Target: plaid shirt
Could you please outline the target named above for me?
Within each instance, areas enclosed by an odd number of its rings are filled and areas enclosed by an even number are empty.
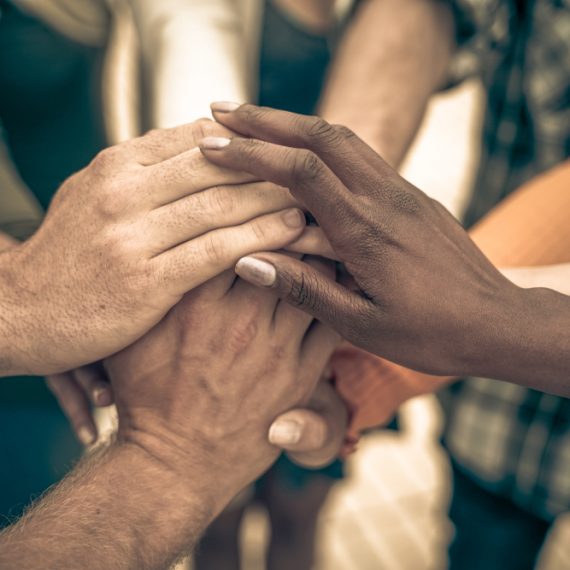
[[[473,196],[466,212],[465,223],[470,226],[522,183],[570,156],[570,0],[454,0],[453,7],[456,17],[459,45],[455,68],[455,80],[477,72],[487,87],[487,110],[483,130],[481,163]],[[510,498],[521,507],[549,520],[570,507],[570,400],[508,384],[480,378],[470,378],[450,390],[443,399],[448,419],[444,440],[455,462],[486,489]]]

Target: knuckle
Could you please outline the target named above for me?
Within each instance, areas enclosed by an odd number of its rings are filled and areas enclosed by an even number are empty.
[[[153,128],[148,131],[142,136],[142,140],[145,140],[149,142],[159,142],[166,135],[167,131],[166,129],[157,128]]]
[[[228,187],[216,187],[208,191],[208,201],[210,202],[212,213],[217,215],[222,214],[229,216],[235,213],[238,208],[238,199],[236,193],[231,191]]]
[[[320,160],[313,152],[306,150],[295,151],[293,159],[292,172],[293,184],[300,184],[313,182],[321,176],[322,172],[322,164]]]
[[[207,262],[215,266],[223,265],[226,261],[228,252],[225,241],[221,240],[219,236],[213,235],[208,235],[204,244],[204,256]]]
[[[251,232],[255,240],[256,241],[262,243],[266,242],[270,238],[271,232],[269,225],[264,223],[260,219],[251,223]]]
[[[193,122],[193,129],[196,140],[199,140],[208,136],[212,133],[214,122],[206,118],[201,118]]]
[[[97,154],[94,158],[91,163],[91,168],[94,173],[99,174],[105,174],[114,167],[117,161],[117,155],[119,154],[119,150],[117,146],[113,146],[104,149]]]
[[[255,139],[247,139],[238,139],[238,143],[243,151],[244,155],[254,161],[259,157],[260,153],[262,154],[267,145],[262,141]]]
[[[250,123],[254,123],[262,120],[266,116],[266,112],[263,108],[249,104],[243,104],[236,112],[246,121]]]
[[[394,191],[392,195],[392,202],[394,209],[401,213],[410,215],[417,214],[421,211],[422,205],[418,196],[414,193],[402,189],[398,189],[398,191]]]
[[[339,140],[350,140],[358,137],[351,129],[344,125],[334,125],[333,128]]]
[[[150,298],[156,291],[158,285],[162,289],[168,288],[171,278],[177,277],[174,268],[171,272],[167,273],[161,268],[155,268],[151,263],[144,263],[142,264],[131,264],[126,267],[125,286],[125,291],[130,298],[137,301]]]
[[[297,307],[311,311],[319,309],[319,295],[317,294],[319,290],[319,284],[315,278],[310,273],[301,273],[295,278],[289,278],[287,297]]]
[[[116,180],[109,180],[104,184],[100,186],[99,193],[99,200],[98,202],[99,212],[103,218],[112,219],[120,218],[128,207],[128,200],[125,200],[120,183]]]
[[[313,117],[308,120],[305,130],[306,136],[309,142],[322,143],[329,143],[337,137],[337,134],[333,126],[323,119],[319,117]]]
[[[136,244],[136,238],[127,229],[114,226],[101,234],[102,238],[99,243],[99,249],[103,251],[109,265],[114,266],[119,266],[122,272],[127,272],[131,267],[133,261],[139,253]]]
[[[404,180],[396,173],[391,173],[387,176],[385,176],[381,182],[379,189],[380,194],[386,199],[393,212],[406,215],[417,214],[423,209],[423,205],[422,194],[411,185]]]
[[[243,314],[236,318],[228,332],[227,347],[237,355],[244,350],[256,339],[259,330],[258,319],[258,307],[250,307],[249,315]]]
[[[140,137],[133,139],[130,143],[134,149],[144,150],[150,153],[154,153],[157,150],[164,144],[165,140],[171,136],[171,129],[163,129],[155,128],[148,131]]]

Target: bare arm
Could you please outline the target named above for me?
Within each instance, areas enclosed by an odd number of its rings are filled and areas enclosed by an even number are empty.
[[[216,490],[207,485],[208,478],[204,456],[195,462],[196,469],[186,478],[179,477],[165,465],[135,446],[115,444],[107,449],[101,450],[85,461],[64,481],[16,524],[0,534],[0,568],[57,568],[61,570],[88,568],[95,570],[138,568],[168,568],[177,556],[191,549],[213,515],[217,503]]]
[[[239,275],[260,285],[274,288],[279,295],[335,328],[346,339],[391,360],[432,374],[471,375],[502,379],[563,395],[569,395],[570,298],[546,289],[519,289],[503,277],[447,211],[396,174],[385,162],[351,132],[331,126],[323,120],[246,105],[231,109],[226,105],[212,105],[217,120],[237,131],[266,141],[204,139],[200,147],[208,159],[225,168],[238,165],[245,170],[284,185],[312,212],[362,293],[353,291],[306,269],[299,260],[273,253],[239,261],[237,268]]]
[[[249,251],[257,251],[263,238],[275,240],[283,230],[288,236],[274,246],[283,247],[301,234],[305,223],[300,211],[288,208],[295,203],[287,191],[266,185],[253,186],[249,175],[212,168],[193,145],[195,139],[222,128],[211,121],[201,121],[169,130],[156,131],[103,151],[84,169],[67,180],[56,194],[38,231],[30,239],[0,254],[0,375],[59,373],[100,359],[132,343],[160,320],[187,291],[232,266],[240,255],[221,261],[232,250],[220,242],[227,239],[240,250],[249,243]],[[244,200],[253,190],[260,192],[258,201]],[[188,212],[193,212],[192,223],[188,223]],[[238,189],[226,185],[238,182]],[[233,208],[238,201],[245,208]]]
[[[454,28],[452,14],[447,6],[435,0],[366,0],[359,9],[341,45],[320,106],[320,114],[331,123],[347,125],[395,167],[400,164],[421,122],[427,102],[435,90],[443,84],[454,47]]]
[[[86,462],[27,514],[24,519],[0,535],[0,568],[115,569],[167,569],[177,557],[189,551],[205,527],[236,494],[269,467],[278,456],[278,449],[267,443],[268,430],[274,418],[308,400],[338,340],[336,334],[280,301],[271,293],[261,293],[233,276],[233,272],[225,272],[182,300],[158,325],[134,344],[105,362],[115,390],[119,420],[118,442]],[[334,275],[334,268],[318,262],[320,269]]]

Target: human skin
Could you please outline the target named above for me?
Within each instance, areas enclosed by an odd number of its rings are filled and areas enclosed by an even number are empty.
[[[399,166],[421,123],[426,105],[434,91],[446,82],[446,76],[454,49],[454,27],[451,14],[444,2],[420,0],[369,0],[361,5],[339,48],[318,113],[332,123],[347,125],[393,166]],[[528,231],[518,247],[519,257],[513,249],[498,258],[492,256],[487,244],[479,243],[477,235],[471,236],[497,267],[509,267],[502,271],[508,279],[523,287],[547,287],[567,294],[566,265],[550,258],[564,242],[548,243],[540,259],[529,260],[524,257],[539,243],[533,231]],[[382,385],[382,397],[374,399],[375,425],[387,422],[404,401],[417,395],[435,391],[454,380],[420,373],[384,360],[384,372],[375,382],[376,387]],[[309,242],[305,236],[300,249],[309,244],[316,252],[320,240],[313,236]],[[523,264],[534,265],[529,268],[514,268]],[[544,238],[544,227],[539,234]],[[302,427],[310,430],[311,424]],[[421,10],[423,16],[416,17]]]
[[[570,293],[570,230],[567,221],[567,213],[570,206],[570,163],[566,162],[528,182],[498,205],[470,230],[469,235],[490,261],[511,281],[523,288],[544,287],[566,294]],[[351,409],[356,411],[350,415],[349,435],[357,437],[363,430],[387,423],[405,401],[420,395],[434,392],[456,380],[456,377],[443,377],[420,373],[389,361],[360,352],[353,347],[346,345],[335,352],[331,364],[337,379],[335,386]],[[308,418],[300,429],[308,436],[316,420]],[[327,429],[333,433],[334,415],[328,414]],[[294,449],[295,444],[279,441],[286,449]],[[322,252],[331,250],[330,245],[321,243]],[[311,245],[317,245],[319,240],[313,236]],[[298,245],[302,246],[305,238],[301,238]],[[317,429],[322,433],[322,423]]]
[[[260,292],[234,276],[233,272],[226,272],[188,295],[153,329],[133,345],[108,360],[105,365],[113,383],[119,416],[119,429],[116,441],[87,460],[25,515],[22,520],[0,534],[0,567],[5,568],[126,568],[158,569],[168,567],[180,556],[188,553],[207,525],[238,491],[257,477],[275,460],[280,451],[266,441],[269,427],[276,415],[307,402],[339,337],[302,312],[279,300],[272,291]],[[315,261],[318,270],[333,272],[330,267]]]
[[[218,132],[220,128],[208,119],[173,129],[153,131],[146,135],[103,151],[84,169],[67,180],[57,193],[39,230],[27,241],[2,251],[0,260],[0,375],[58,373],[98,360],[132,343],[160,320],[182,297],[184,293],[230,267],[246,251],[254,252],[262,242],[272,249],[285,246],[302,232],[305,220],[286,189],[266,184],[254,184],[251,175],[221,170],[207,163],[196,148],[196,141],[206,134]]]
[[[346,125],[378,152],[392,167],[400,164],[416,133],[431,95],[445,84],[449,64],[454,48],[454,25],[451,11],[445,3],[437,0],[368,0],[359,6],[337,50],[330,74],[320,102],[318,114],[331,123]]]
[[[570,393],[567,379],[570,339],[570,299],[547,289],[522,289],[513,285],[491,264],[447,210],[396,174],[372,149],[347,129],[332,126],[322,120],[251,105],[213,104],[216,120],[252,139],[209,138],[200,143],[206,157],[217,165],[245,170],[285,186],[312,212],[336,253],[360,289],[355,292],[315,273],[297,260],[269,253],[238,264],[238,273],[253,282],[268,287],[331,326],[353,344],[398,363],[433,375],[484,375],[566,395]]]

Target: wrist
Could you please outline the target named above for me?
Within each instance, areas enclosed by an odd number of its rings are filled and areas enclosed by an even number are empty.
[[[107,452],[113,465],[111,482],[116,486],[115,505],[126,512],[123,527],[124,536],[122,542],[130,546],[144,560],[153,562],[136,567],[170,567],[178,557],[190,554],[205,530],[225,505],[221,505],[205,473],[201,470],[198,458],[195,468],[182,472],[145,447],[134,442],[117,440]],[[144,545],[139,544],[141,533],[145,536]]]
[[[182,439],[166,430],[156,430],[148,429],[140,430],[122,429],[120,426],[116,445],[126,453],[134,454],[140,462],[152,468],[160,479],[169,486],[175,496],[183,496],[191,498],[195,497],[199,499],[200,518],[208,523],[222,511],[244,485],[234,484],[231,472],[220,465],[220,459],[211,449],[197,438],[193,442],[187,438]],[[196,518],[193,512],[192,517]]]
[[[18,328],[19,314],[22,310],[22,304],[18,301],[16,280],[13,271],[13,255],[8,251],[5,250],[0,252],[0,376],[6,376],[20,374],[24,372],[24,368],[19,361],[18,353],[15,349],[14,341],[19,339]]]
[[[477,326],[472,326],[475,350],[463,365],[463,372],[470,375],[486,377],[509,381],[540,390],[545,390],[567,395],[570,389],[567,385],[568,360],[559,356],[567,353],[570,346],[570,304],[567,297],[549,289],[540,288],[524,289],[507,282],[501,294],[496,297],[489,310],[481,310]],[[549,386],[544,385],[544,378],[548,378]]]
[[[38,372],[34,347],[37,334],[37,328],[41,318],[32,316],[32,306],[35,295],[28,294],[31,288],[25,281],[26,270],[24,266],[22,249],[25,244],[16,244],[0,253],[0,376],[31,374]]]
[[[465,323],[468,330],[464,337],[464,342],[458,355],[459,362],[455,370],[458,376],[476,376],[497,377],[496,371],[502,367],[500,363],[511,354],[513,350],[521,341],[519,334],[521,316],[524,312],[524,291],[518,287],[505,280],[500,286],[491,291],[482,289],[473,306],[473,311],[464,313]],[[490,373],[495,370],[495,374]]]

